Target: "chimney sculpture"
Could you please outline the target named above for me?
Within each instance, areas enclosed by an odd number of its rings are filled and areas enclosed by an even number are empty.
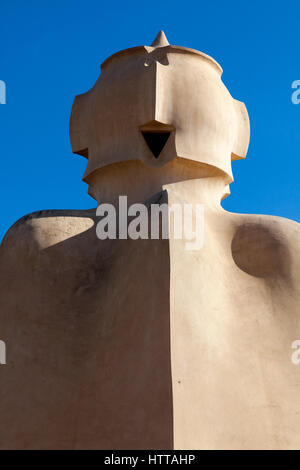
[[[113,54],[101,65],[101,74],[92,89],[74,99],[70,123],[70,139],[73,152],[88,158],[84,179],[100,210],[47,210],[24,216],[8,231],[0,247],[0,331],[7,348],[6,364],[0,367],[0,449],[295,449],[300,447],[300,374],[292,358],[294,341],[300,338],[299,303],[300,259],[298,223],[279,217],[230,213],[221,208],[221,200],[228,195],[232,176],[231,161],[246,157],[249,140],[249,121],[245,105],[231,96],[221,80],[222,68],[210,57],[193,49],[171,45],[162,31],[150,46],[135,47]],[[119,197],[126,197],[128,224],[140,208],[191,208],[186,217],[190,222],[201,207],[201,244],[195,249],[186,249],[190,238],[184,230],[180,238],[172,234],[146,237],[135,224],[135,237],[119,236],[125,220]],[[99,212],[103,216],[111,205],[116,214],[115,237],[99,237]]]

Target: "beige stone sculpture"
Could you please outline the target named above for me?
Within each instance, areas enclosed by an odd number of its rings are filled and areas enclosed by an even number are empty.
[[[100,77],[90,91],[76,97],[71,114],[70,131],[72,151],[88,159],[84,179],[89,186],[89,193],[98,203],[111,202],[117,206],[119,195],[127,195],[130,204],[152,200],[156,202],[202,204],[204,208],[204,245],[200,250],[187,251],[184,239],[97,239],[95,228],[98,220],[94,210],[42,211],[23,217],[8,231],[1,245],[0,336],[7,346],[7,364],[0,367],[0,449],[295,449],[300,447],[300,370],[291,360],[293,340],[300,339],[299,285],[300,275],[299,224],[279,217],[230,213],[221,208],[221,201],[228,193],[232,179],[231,161],[246,156],[249,140],[249,120],[244,104],[232,98],[221,80],[222,69],[212,58],[196,50],[170,45],[161,31],[153,44],[124,50],[112,55],[102,64]]]

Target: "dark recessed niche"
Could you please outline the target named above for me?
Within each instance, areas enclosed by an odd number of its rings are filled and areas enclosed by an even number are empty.
[[[166,143],[171,133],[172,132],[160,131],[142,131],[142,134],[148,146],[155,158],[158,158]]]

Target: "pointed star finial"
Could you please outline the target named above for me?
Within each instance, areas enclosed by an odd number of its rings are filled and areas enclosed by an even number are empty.
[[[152,41],[151,47],[164,47],[169,45],[169,43],[164,32],[164,31],[161,30],[157,35],[153,42]]]

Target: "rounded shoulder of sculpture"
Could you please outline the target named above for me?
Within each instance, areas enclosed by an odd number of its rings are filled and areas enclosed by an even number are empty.
[[[96,209],[89,209],[87,210],[44,210],[33,212],[22,217],[13,224],[7,232],[4,237],[1,244],[1,249],[6,251],[17,250],[41,250],[63,242],[68,239],[81,235],[89,231],[94,225],[95,215]]]
[[[86,296],[92,290],[102,285],[109,261],[114,253],[108,240],[99,240],[96,235],[95,210],[46,210],[32,213],[18,220],[7,232],[0,246],[0,296],[4,299],[10,299],[15,297],[15,292],[18,292],[18,305],[24,304],[25,309],[31,305],[33,296],[39,301],[41,296],[56,301],[58,311],[65,301],[78,294],[80,299],[83,292]]]
[[[273,276],[287,279],[294,278],[299,278],[300,258],[300,224],[292,220],[277,216],[242,214],[231,214],[231,248],[232,256],[237,266],[247,273],[256,277],[268,278]]]
[[[237,227],[239,231],[242,227],[245,232],[254,232],[263,229],[267,230],[272,233],[277,237],[282,239],[286,238],[291,240],[298,241],[298,247],[299,249],[300,226],[298,222],[284,217],[272,215],[257,214],[229,213],[226,214],[230,214],[233,225]]]

